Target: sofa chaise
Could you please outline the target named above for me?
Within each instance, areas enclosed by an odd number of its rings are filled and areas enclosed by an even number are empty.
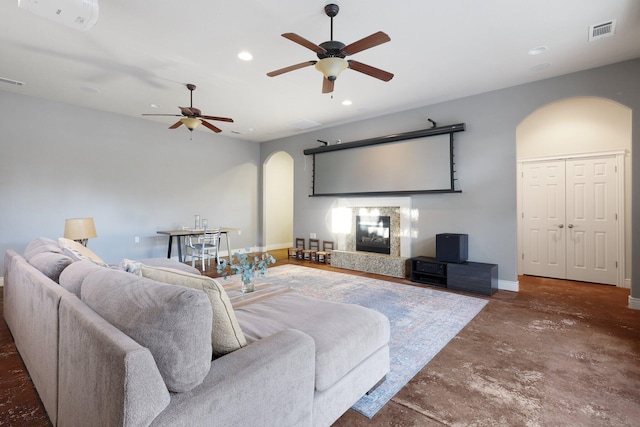
[[[86,248],[41,237],[33,240],[22,255],[8,249],[4,261],[4,317],[52,424],[62,426],[195,426],[328,426],[385,377],[389,369],[389,321],[383,314],[357,305],[336,303],[305,297],[287,288],[271,287],[245,296],[185,265],[170,260],[121,263],[119,267],[107,266]]]

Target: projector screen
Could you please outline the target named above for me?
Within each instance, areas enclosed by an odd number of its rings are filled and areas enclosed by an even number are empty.
[[[352,148],[327,151],[313,150],[314,160],[313,195],[342,195],[370,193],[409,193],[453,191],[452,132],[435,135],[367,145],[356,146]]]

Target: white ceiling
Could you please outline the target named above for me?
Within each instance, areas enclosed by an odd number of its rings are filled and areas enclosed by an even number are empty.
[[[349,44],[380,30],[386,32],[392,41],[348,57],[396,74],[386,83],[349,69],[337,79],[333,95],[321,93],[322,75],[312,66],[275,77],[266,77],[267,72],[316,58],[313,52],[280,36],[291,31],[317,44],[330,39],[330,21],[323,11],[327,1],[273,0],[214,1],[208,0],[100,0],[99,20],[91,30],[80,32],[19,9],[17,0],[0,2],[0,77],[25,82],[23,87],[0,82],[0,96],[6,90],[140,118],[141,113],[179,113],[178,106],[189,106],[189,95],[184,83],[195,83],[194,105],[208,115],[232,117],[235,123],[213,122],[227,136],[260,142],[306,132],[288,124],[297,121],[314,121],[326,127],[408,109],[640,57],[640,0],[406,0],[402,1],[356,0],[335,1],[342,8],[334,21],[334,39]],[[589,26],[616,19],[615,36],[588,43]],[[147,118],[167,127],[175,122],[175,117]],[[548,46],[548,52],[533,57],[527,51],[537,46]],[[236,57],[243,49],[253,53],[253,61],[245,62]],[[75,0],[48,0],[66,7]],[[341,105],[346,98],[354,103],[350,106]],[[549,63],[547,67],[536,71],[537,65]],[[184,128],[166,132],[187,132]],[[201,126],[199,131],[211,132]]]

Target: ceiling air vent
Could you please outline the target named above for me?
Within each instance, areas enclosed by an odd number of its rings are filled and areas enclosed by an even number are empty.
[[[11,79],[0,77],[0,83],[5,83],[17,86],[22,86],[26,84],[26,83],[19,81]]]
[[[614,35],[615,31],[616,20],[615,19],[602,23],[590,26],[589,31],[589,41],[592,41],[612,36]]]

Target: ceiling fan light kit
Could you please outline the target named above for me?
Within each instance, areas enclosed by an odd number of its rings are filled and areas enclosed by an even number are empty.
[[[353,43],[346,45],[339,41],[333,40],[333,19],[339,12],[338,4],[327,4],[324,9],[326,14],[331,20],[330,40],[318,45],[294,33],[284,33],[282,36],[316,53],[318,59],[293,65],[267,73],[267,76],[272,77],[312,65],[323,74],[323,82],[322,93],[334,92],[334,83],[340,73],[348,68],[381,80],[387,82],[393,78],[393,74],[353,60],[344,60],[345,57],[390,41],[390,36],[380,31]]]
[[[185,117],[180,119],[180,123],[181,122],[191,131],[193,131],[196,127],[202,123],[203,122],[199,119],[189,117]]]
[[[319,71],[330,81],[335,81],[339,74],[343,71],[348,68],[348,63],[345,59],[336,57],[330,57],[319,60],[315,65],[315,68]]]

